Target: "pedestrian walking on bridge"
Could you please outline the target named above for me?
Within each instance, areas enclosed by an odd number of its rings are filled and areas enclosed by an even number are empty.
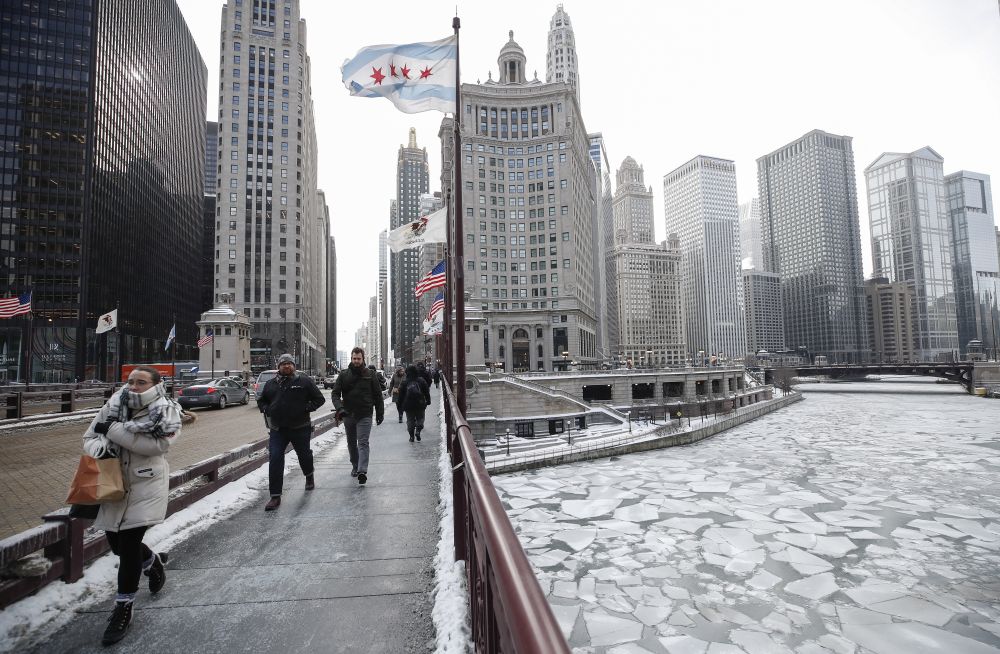
[[[406,371],[406,379],[400,394],[400,403],[406,413],[407,419],[407,429],[410,442],[421,441],[421,433],[424,426],[425,412],[427,406],[431,403],[429,385],[414,365],[409,365]]]
[[[358,479],[360,485],[366,484],[370,453],[369,440],[372,424],[372,414],[373,408],[375,413],[375,424],[380,425],[384,418],[384,402],[381,386],[374,371],[364,366],[365,354],[363,348],[355,347],[351,353],[351,364],[337,377],[332,390],[332,400],[337,412],[337,419],[344,424],[352,470],[351,474]]]
[[[298,457],[300,466],[305,477],[305,490],[315,489],[313,456],[310,445],[313,429],[309,414],[324,404],[326,400],[311,377],[296,370],[294,358],[289,354],[282,354],[278,359],[278,374],[267,382],[257,400],[259,410],[264,414],[269,433],[269,481],[270,499],[265,507],[265,511],[272,511],[280,507],[283,483],[285,454],[288,444],[292,445]]]
[[[166,394],[160,373],[153,367],[139,365],[130,372],[125,388],[113,395],[94,418],[83,437],[83,450],[93,458],[118,458],[126,492],[121,500],[100,504],[94,525],[95,529],[104,530],[111,550],[119,558],[116,602],[102,639],[104,646],[116,643],[124,637],[132,620],[134,601],[142,574],[149,578],[149,591],[154,594],[162,590],[166,577],[164,563],[167,555],[155,553],[142,541],[148,527],[163,522],[167,511],[169,488],[169,467],[165,455],[178,438],[182,425],[195,421],[194,414],[183,412],[177,403]]]

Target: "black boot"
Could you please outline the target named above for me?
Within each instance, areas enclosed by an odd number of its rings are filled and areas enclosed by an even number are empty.
[[[102,638],[102,645],[107,646],[118,642],[125,636],[132,618],[133,601],[124,602],[120,601],[115,603],[115,606],[106,629]]]
[[[165,583],[165,570],[164,563],[169,556],[165,553],[154,553],[153,558],[153,564],[142,573],[149,578],[149,590],[153,595],[160,591]]]
[[[272,496],[269,501],[265,506],[264,510],[267,512],[275,510],[280,506],[281,500],[281,496]]]
[[[305,476],[305,490],[315,490],[314,474],[310,474]]]

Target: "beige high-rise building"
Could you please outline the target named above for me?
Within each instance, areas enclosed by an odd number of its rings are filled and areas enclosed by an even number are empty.
[[[866,309],[869,332],[869,340],[873,348],[875,360],[879,362],[894,363],[905,363],[913,360],[915,346],[912,315],[913,292],[909,285],[904,282],[890,282],[887,277],[871,278],[865,282]]]
[[[277,355],[288,351],[297,357],[302,370],[321,371],[325,366],[327,317],[322,299],[328,296],[326,258],[323,254],[325,212],[322,195],[317,192],[317,154],[306,24],[300,16],[300,2],[293,0],[278,5],[264,0],[227,1],[221,13],[220,100],[219,106],[215,294],[233,293],[238,310],[252,317],[251,364],[254,371],[273,367]]]
[[[464,221],[464,276],[466,293],[481,306],[485,320],[484,331],[472,338],[483,338],[486,360],[500,363],[506,371],[567,369],[574,361],[582,367],[597,366],[595,299],[592,255],[595,188],[587,134],[571,84],[562,81],[546,82],[526,77],[526,57],[511,33],[498,58],[499,77],[480,84],[462,84],[462,144],[458,159],[462,164],[463,203],[458,212]],[[448,162],[454,147],[452,118],[446,118],[441,127],[443,162]],[[446,198],[452,183],[451,165],[442,165],[442,190]]]
[[[643,168],[632,157],[628,155],[617,172],[617,186],[614,193],[613,206],[614,243],[654,243],[654,236],[653,216],[654,212],[652,188],[645,185]]]
[[[679,241],[673,237],[668,244],[621,242],[613,248],[610,256],[615,265],[617,309],[620,338],[616,352],[621,362],[631,361],[635,366],[656,367],[684,365],[686,355],[684,331],[681,264],[682,260]]]

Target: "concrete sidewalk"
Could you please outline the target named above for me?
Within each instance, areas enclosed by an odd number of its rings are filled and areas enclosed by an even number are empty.
[[[211,527],[170,552],[166,587],[155,597],[149,594],[143,576],[130,631],[123,641],[111,649],[101,647],[100,640],[113,604],[113,595],[74,617],[71,622],[33,652],[149,652],[166,653],[225,652],[392,653],[425,652],[435,635],[431,617],[434,555],[437,547],[438,460],[440,444],[437,393],[432,391],[434,401],[429,408],[422,443],[409,443],[404,424],[398,424],[394,405],[386,404],[386,420],[373,430],[368,482],[363,488],[351,475],[345,436],[316,458],[316,490],[305,493],[303,477],[297,467],[285,477],[283,503],[278,510],[267,514],[262,509],[269,496],[265,480],[261,483],[259,503]]]

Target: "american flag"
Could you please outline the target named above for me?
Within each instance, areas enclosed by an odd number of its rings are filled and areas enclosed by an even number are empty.
[[[197,346],[200,348],[205,346],[214,341],[214,333],[212,329],[208,329],[204,337],[203,337],[197,342]]]
[[[432,289],[445,286],[446,282],[445,265],[444,259],[436,266],[415,285],[415,295],[419,298],[426,292]]]
[[[439,292],[435,298],[428,312],[426,320],[428,321],[432,320],[433,316],[440,311],[444,310],[445,303],[443,293]]]
[[[31,292],[29,291],[17,297],[0,298],[0,319],[5,319],[31,312]]]

